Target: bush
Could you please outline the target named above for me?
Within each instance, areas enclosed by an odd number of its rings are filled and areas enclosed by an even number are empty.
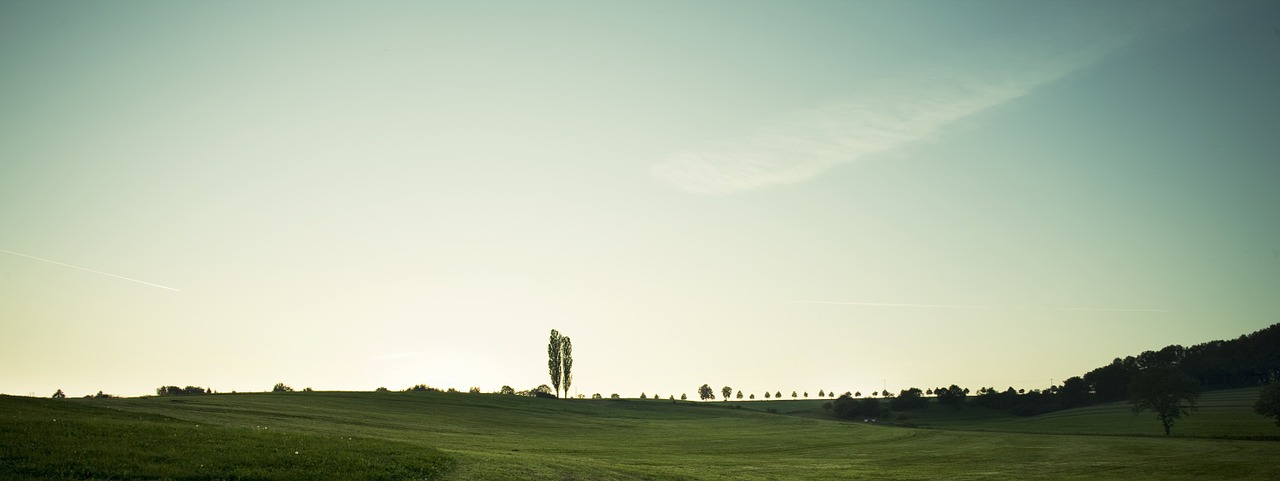
[[[866,418],[879,416],[881,412],[880,399],[868,398],[857,400],[849,396],[842,396],[833,401],[833,412],[835,416],[844,419]]]

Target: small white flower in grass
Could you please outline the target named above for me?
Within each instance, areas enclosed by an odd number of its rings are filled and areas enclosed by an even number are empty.
[[[296,450],[294,454],[297,455],[300,453],[297,451]]]

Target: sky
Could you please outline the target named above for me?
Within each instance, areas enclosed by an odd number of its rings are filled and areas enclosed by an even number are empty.
[[[403,389],[416,384],[488,391],[548,384],[545,349],[551,328],[574,339],[573,394],[692,396],[703,382],[749,393],[894,390],[945,385],[1042,388],[1143,350],[1234,338],[1280,321],[1280,4],[1273,2],[850,1],[846,2],[1,2],[0,12],[0,394],[147,395],[161,385],[205,385],[221,392],[268,390],[277,382],[320,390]]]

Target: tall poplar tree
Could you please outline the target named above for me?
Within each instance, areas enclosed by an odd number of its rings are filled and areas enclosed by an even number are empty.
[[[548,365],[549,373],[556,395],[559,396],[562,379],[562,338],[560,334],[557,330],[551,329],[548,347]]]
[[[572,355],[572,346],[571,339],[567,336],[563,336],[561,340],[562,374],[563,381],[562,382],[564,393],[567,398],[569,395],[569,391],[572,381],[572,366],[573,362]]]

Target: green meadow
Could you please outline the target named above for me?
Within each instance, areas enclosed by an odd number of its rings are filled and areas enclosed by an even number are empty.
[[[1159,424],[1147,415],[1133,416],[1124,404],[1108,404],[1025,418],[968,406],[960,410],[933,404],[927,409],[874,423],[837,421],[826,416],[819,400],[693,403],[652,400],[553,400],[501,395],[427,392],[397,393],[328,392],[239,394],[111,399],[47,399],[0,396],[0,479],[104,479],[251,480],[333,479],[372,480],[441,479],[561,479],[565,480],[714,479],[1280,479],[1280,427],[1248,410],[1257,390],[1206,392],[1201,410],[1174,426],[1174,437],[1161,436]]]

